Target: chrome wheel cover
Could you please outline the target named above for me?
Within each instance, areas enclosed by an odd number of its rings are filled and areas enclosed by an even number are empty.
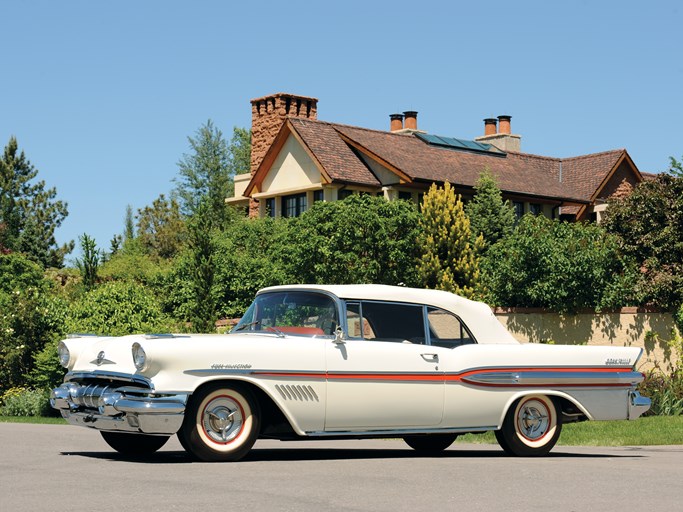
[[[536,399],[531,399],[522,403],[518,409],[516,420],[516,427],[520,435],[530,441],[537,441],[547,435],[551,426],[552,420],[547,406],[543,401]]]
[[[245,418],[244,412],[239,402],[227,395],[223,395],[212,398],[205,406],[201,414],[201,422],[202,428],[209,440],[219,444],[227,444],[235,440],[243,430]]]

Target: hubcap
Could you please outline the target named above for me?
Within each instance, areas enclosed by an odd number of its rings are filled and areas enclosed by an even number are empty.
[[[218,443],[225,444],[234,440],[241,432],[244,421],[242,410],[238,403],[225,396],[221,396],[210,401],[205,408],[202,417],[202,424],[204,430],[211,440]]]
[[[530,403],[523,405],[518,415],[518,427],[521,434],[527,438],[532,440],[536,440],[544,436],[547,432],[549,424],[549,416],[546,409],[537,401],[531,401]]]

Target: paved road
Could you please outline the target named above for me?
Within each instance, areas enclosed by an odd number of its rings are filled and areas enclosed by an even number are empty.
[[[440,457],[420,458],[400,441],[391,440],[300,442],[259,441],[247,460],[231,464],[191,463],[174,437],[160,452],[144,460],[126,460],[109,449],[96,431],[70,426],[12,424],[0,424],[0,512],[41,511],[205,511],[325,511],[332,510],[398,512],[462,510],[467,512],[486,511],[658,511],[683,509],[683,446],[660,447],[586,448],[556,447],[549,457],[541,459],[507,458],[497,446],[455,444]]]

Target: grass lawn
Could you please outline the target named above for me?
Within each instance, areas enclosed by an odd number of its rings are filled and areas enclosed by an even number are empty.
[[[557,445],[574,446],[624,446],[667,445],[683,445],[683,416],[650,416],[631,421],[589,421],[564,425]],[[459,437],[457,442],[474,443],[496,443],[495,436],[491,431],[480,435],[470,434]]]
[[[683,416],[651,416],[632,421],[591,421],[564,425],[558,444],[568,446],[625,446],[668,445],[683,445]],[[45,418],[41,417],[22,417],[0,416],[0,422],[47,424],[68,424],[64,419],[56,417]],[[497,444],[493,432],[488,432],[481,434],[469,434],[458,437],[457,442],[470,443]]]
[[[66,425],[67,421],[60,417],[47,417],[25,416],[0,416],[0,423],[20,423],[43,424],[55,424]]]

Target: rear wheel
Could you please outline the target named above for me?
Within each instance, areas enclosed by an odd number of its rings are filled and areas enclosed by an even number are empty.
[[[145,455],[153,453],[160,449],[168,440],[170,436],[159,436],[133,433],[101,431],[101,435],[107,444],[116,451],[125,455]]]
[[[501,447],[509,454],[519,456],[542,456],[548,454],[556,443],[560,435],[562,426],[557,407],[550,397],[543,395],[530,395],[522,398],[513,403],[506,415],[501,429],[495,432],[496,437]]]
[[[430,454],[440,453],[451,445],[457,437],[457,434],[430,434],[426,435],[407,436],[402,439],[412,448],[419,452]]]
[[[247,388],[239,385],[220,383],[205,388],[192,398],[186,413],[183,425],[178,434],[182,445],[192,456],[200,460],[209,462],[220,461],[236,461],[244,457],[252,447],[258,436],[260,425],[260,412],[258,403]]]

